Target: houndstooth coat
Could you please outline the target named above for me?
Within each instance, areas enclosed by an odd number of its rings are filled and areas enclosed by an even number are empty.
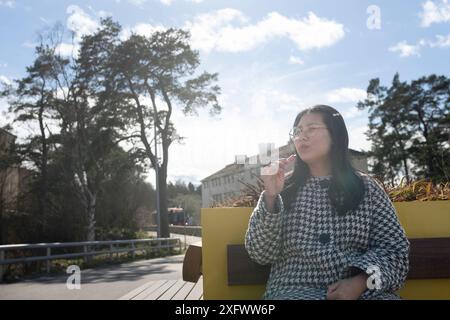
[[[364,271],[368,274],[373,274],[371,268],[379,268],[377,273],[380,286],[368,288],[359,299],[401,299],[395,292],[402,287],[407,276],[409,264],[409,242],[397,217],[395,209],[387,194],[377,182],[368,175],[357,172],[363,179],[366,190],[363,199],[357,208],[344,216],[335,215],[330,203],[327,192],[331,176],[314,177],[310,176],[301,192],[297,192],[296,198],[289,208],[284,208],[281,196],[277,195],[274,214],[267,211],[263,191],[251,216],[245,238],[245,246],[251,259],[262,265],[271,264],[271,269],[263,299],[325,299],[328,286],[341,279],[347,278]]]

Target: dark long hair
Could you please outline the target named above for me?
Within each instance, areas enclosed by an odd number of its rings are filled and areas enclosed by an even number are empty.
[[[335,109],[326,105],[317,105],[299,112],[294,121],[294,127],[297,126],[300,120],[304,115],[309,113],[320,114],[330,134],[332,142],[329,154],[332,170],[330,184],[328,190],[328,195],[332,206],[338,215],[343,215],[357,208],[364,196],[365,189],[363,179],[357,174],[357,170],[351,164],[348,146],[349,139],[347,129],[341,114]],[[297,192],[301,190],[306,183],[307,179],[311,176],[309,167],[300,157],[294,147],[296,155],[293,174],[289,177],[285,183],[285,187],[280,194],[282,197],[285,208],[289,207],[295,199]],[[291,141],[291,145],[293,148],[293,142]]]

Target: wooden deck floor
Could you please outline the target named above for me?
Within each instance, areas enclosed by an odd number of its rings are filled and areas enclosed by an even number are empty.
[[[182,281],[184,280],[157,280],[151,281],[143,285],[121,297],[119,300],[203,300],[203,279],[201,276],[197,283]]]

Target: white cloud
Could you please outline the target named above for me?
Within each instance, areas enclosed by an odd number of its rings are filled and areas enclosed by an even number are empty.
[[[120,38],[121,40],[125,40],[130,37],[132,33],[143,36],[149,37],[153,33],[157,31],[165,31],[166,29],[167,28],[162,25],[153,25],[145,23],[138,23],[133,27],[129,27],[123,28],[122,33],[121,31]]]
[[[431,48],[437,47],[441,48],[450,47],[450,34],[446,35],[448,36],[436,35],[436,41],[430,41],[429,44]]]
[[[136,6],[141,6],[146,2],[148,1],[146,0],[128,0],[129,3]],[[116,0],[116,2],[121,2],[117,0]]]
[[[367,118],[365,113],[354,106],[351,107],[341,112],[341,113],[343,117],[346,121],[357,117],[363,117]]]
[[[52,23],[47,19],[43,17],[38,18],[44,23],[48,25]]]
[[[7,77],[3,75],[0,75],[0,84],[3,83],[8,85],[13,83],[12,82],[8,77]]]
[[[133,28],[133,31],[140,35],[150,35],[154,32],[159,31],[163,31],[167,29],[165,27],[161,25],[157,25],[155,26],[150,24],[140,23]]]
[[[104,18],[109,17],[114,15],[110,12],[102,10],[95,10],[92,6],[88,5],[88,9],[97,17],[100,18]]]
[[[67,20],[67,28],[75,33],[75,39],[77,42],[81,40],[82,36],[87,35],[94,33],[99,26],[98,22],[95,20],[83,10],[79,7],[75,5],[71,5],[67,8],[66,12],[69,16]]]
[[[126,0],[131,4],[140,7],[148,1],[146,0]],[[158,0],[164,5],[169,6],[173,4],[175,0]],[[196,4],[201,3],[205,0],[184,0],[187,2],[196,3]],[[120,3],[122,1],[120,0],[116,0],[116,3]]]
[[[201,14],[196,16],[193,22],[187,22],[184,27],[191,31],[192,39],[191,44],[197,48],[206,51],[210,51],[215,48],[218,44],[217,38],[220,34],[222,28],[227,27],[231,28],[230,22],[234,21],[245,22],[246,20],[245,16],[238,10],[228,8],[219,10],[213,13]]]
[[[110,12],[102,10],[98,10],[100,11],[96,12],[99,17],[102,18],[111,17],[113,14]]]
[[[294,95],[283,92],[278,90],[268,89],[260,89],[254,91],[251,95],[250,110],[252,114],[262,113],[265,114],[270,114],[273,112],[290,112],[294,113],[306,108],[306,104],[298,97]]]
[[[100,26],[97,18],[103,18],[111,15],[111,13],[102,10],[98,11],[94,10],[90,5],[88,8],[95,16],[95,18],[87,13],[77,5],[69,5],[66,10],[66,13],[69,15],[67,19],[67,27],[70,31],[74,32],[74,36],[73,43],[61,42],[56,48],[56,52],[62,56],[68,57],[72,56],[75,58],[77,57],[80,46],[80,42],[83,36],[93,34]]]
[[[436,3],[430,0],[429,0],[422,4],[423,11],[420,13],[421,21],[421,27],[429,27],[431,24],[435,23],[450,22],[450,5],[447,0],[443,0],[439,3]]]
[[[6,0],[4,1],[0,0],[0,6],[6,6],[4,7],[14,8],[15,6],[15,1],[11,0],[6,1]]]
[[[422,11],[419,15],[421,18],[421,27],[428,27],[435,23],[441,23],[450,22],[450,4],[448,0],[435,1],[427,0],[422,5]],[[440,35],[436,35],[434,40],[426,40],[422,39],[416,44],[409,44],[404,40],[389,48],[389,51],[399,53],[401,57],[420,56],[421,47],[442,48],[450,47],[450,33],[446,36]]]
[[[56,48],[56,53],[64,57],[76,57],[79,49],[79,45],[77,44],[64,43],[60,43]]]
[[[296,64],[303,65],[304,63],[304,62],[301,58],[294,56],[291,55],[289,58],[289,63],[292,64]]]
[[[368,126],[367,125],[363,125],[357,127],[349,126],[348,125],[349,143],[349,148],[359,151],[362,150],[367,151],[371,149],[371,141],[369,141],[367,137],[364,133],[368,130]]]
[[[405,41],[402,41],[393,46],[389,48],[389,51],[394,52],[398,52],[401,57],[420,56],[420,52],[422,48],[446,48],[450,47],[450,34],[445,36],[441,35],[436,35],[434,40],[429,40],[421,39],[417,44],[413,45],[414,44],[409,44]]]
[[[360,89],[356,88],[352,88],[344,87],[346,88],[341,88],[330,91],[327,95],[327,99],[329,103],[334,103],[357,102],[366,98],[367,94],[365,90]]]
[[[343,38],[345,34],[343,25],[331,20],[316,16],[313,12],[309,12],[307,17],[300,19],[292,19],[284,16],[276,12],[271,12],[263,19],[253,24],[248,23],[249,19],[241,12],[235,9],[228,8],[209,13],[201,14],[185,24],[185,28],[191,31],[193,47],[208,52],[213,50],[229,52],[240,52],[250,50],[275,38],[286,37],[295,43],[299,50],[306,50],[331,46]]]
[[[11,120],[11,115],[8,111],[9,105],[6,99],[4,98],[0,98],[0,127],[2,127],[9,123]]]
[[[39,43],[29,41],[25,41],[22,45],[25,47],[30,48],[35,48],[38,44]]]
[[[411,45],[406,42],[406,41],[402,41],[391,47],[390,46],[389,51],[394,52],[400,53],[400,57],[419,56],[420,56],[420,47],[425,44],[424,43],[423,41],[420,42],[416,45]]]
[[[103,10],[96,11],[91,6],[87,6],[89,10],[93,13],[94,17],[87,13],[77,5],[69,5],[65,11],[68,15],[67,22],[67,28],[74,33],[73,43],[63,42],[56,46],[56,52],[62,56],[67,57],[77,57],[80,46],[80,42],[83,36],[93,34],[100,26],[97,19],[111,16],[111,13]],[[38,43],[27,41],[22,44],[23,46],[31,48],[35,48],[38,44]],[[40,18],[45,24],[50,22],[46,19],[42,17]]]
[[[4,126],[11,121],[11,117],[8,111],[9,105],[6,98],[0,98],[0,127]],[[0,75],[0,88],[1,88],[3,84],[8,85],[10,85],[12,82],[9,78],[3,75]]]
[[[169,6],[173,3],[174,3],[175,0],[160,0],[161,3],[167,6]],[[199,3],[203,2],[205,0],[185,0],[186,2]]]

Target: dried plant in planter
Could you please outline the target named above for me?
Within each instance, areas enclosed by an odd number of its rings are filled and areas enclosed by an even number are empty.
[[[404,178],[400,181],[399,185],[391,187],[386,185],[378,179],[374,178],[382,186],[393,202],[422,201],[450,200],[450,186],[449,182],[435,184],[435,183],[423,179],[404,184]],[[256,186],[239,180],[245,187],[239,196],[215,204],[213,207],[255,207],[262,191],[264,190],[264,185],[262,179],[256,176],[257,182]]]
[[[241,194],[236,197],[228,199],[224,201],[215,204],[211,207],[255,207],[262,191],[264,190],[264,185],[263,181],[260,177],[256,176],[257,182],[256,186],[245,182],[239,179],[238,182],[242,183],[246,187],[242,190]]]
[[[434,184],[433,182],[423,179],[409,183],[404,184],[402,179],[399,185],[392,188],[386,190],[389,195],[390,199],[395,202],[414,201],[426,201],[449,200],[450,198],[450,187],[449,182]]]

